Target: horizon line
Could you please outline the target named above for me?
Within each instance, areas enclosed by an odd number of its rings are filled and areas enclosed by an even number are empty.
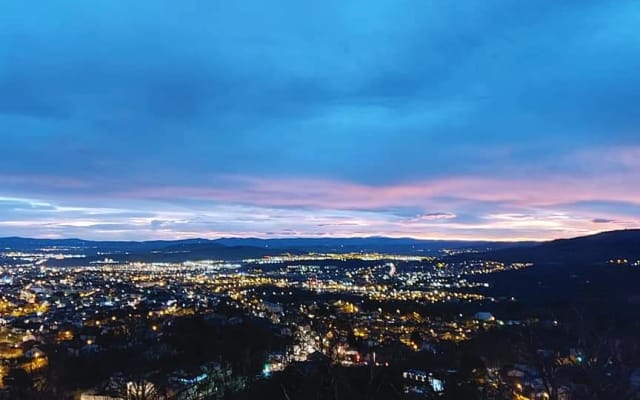
[[[476,239],[466,238],[437,238],[433,237],[399,236],[372,235],[364,236],[337,235],[333,236],[272,236],[268,237],[252,236],[235,236],[203,237],[199,236],[193,237],[179,237],[171,239],[143,239],[139,240],[135,239],[85,239],[77,237],[26,236],[1,236],[0,240],[12,239],[35,240],[75,240],[89,242],[136,242],[140,243],[149,242],[171,242],[193,240],[214,241],[234,239],[245,240],[301,240],[342,239],[346,240],[353,239],[381,239],[404,240],[412,240],[428,242],[475,242],[498,243],[516,243],[527,242],[542,243],[556,240],[569,239],[592,236],[601,234],[618,232],[633,231],[640,231],[640,227],[636,228],[628,228],[613,230],[606,230],[590,232],[581,235],[565,237],[552,237],[543,239],[523,238],[506,238],[494,239],[480,238]]]

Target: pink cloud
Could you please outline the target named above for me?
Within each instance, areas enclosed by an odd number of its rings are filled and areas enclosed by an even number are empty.
[[[640,203],[640,187],[631,183],[640,181],[640,172],[636,174],[612,174],[596,179],[574,179],[566,177],[511,179],[456,177],[398,185],[381,186],[322,180],[294,179],[283,179],[271,180],[255,178],[240,178],[228,185],[217,187],[187,187],[173,186],[141,188],[115,194],[121,198],[144,199],[188,199],[278,207],[307,207],[333,209],[376,209],[388,207],[423,207],[427,210],[432,202],[440,198],[449,198],[462,200],[503,203],[521,207],[525,206],[536,207],[587,201],[608,201]]]
[[[31,217],[11,214],[0,223],[0,232],[66,236],[124,238],[133,234],[137,239],[215,236],[410,236],[428,239],[496,239],[500,240],[543,239],[574,236],[607,230],[640,227],[640,216],[633,208],[615,207],[619,203],[640,207],[640,148],[605,150],[599,165],[624,165],[624,168],[603,168],[603,173],[582,175],[578,178],[564,174],[536,175],[514,178],[500,178],[481,176],[460,176],[386,185],[371,185],[321,179],[279,178],[275,179],[241,176],[217,177],[211,185],[187,186],[139,186],[134,189],[118,191],[106,187],[100,192],[82,182],[71,180],[0,175],[0,183],[74,189],[72,199],[67,190],[55,191],[45,201],[55,205],[52,210],[34,212]],[[602,209],[575,208],[571,204],[595,201],[613,204]],[[153,215],[134,218],[130,214],[142,211]],[[596,163],[596,154],[582,154]],[[409,210],[413,217],[402,214],[401,209]],[[586,164],[583,158],[577,163]]]
[[[415,217],[411,219],[411,222],[435,221],[448,220],[457,218],[455,214],[446,212],[438,212],[436,213],[432,213],[422,214]]]

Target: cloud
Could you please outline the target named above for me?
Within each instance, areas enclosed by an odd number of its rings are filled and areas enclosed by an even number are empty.
[[[305,179],[271,179],[244,177],[223,180],[221,184],[211,187],[169,186],[141,188],[123,192],[115,191],[112,196],[123,199],[168,200],[190,199],[194,200],[278,207],[327,208],[351,210],[371,210],[398,207],[422,207],[435,200],[447,198],[460,202],[472,202],[511,205],[521,207],[542,207],[556,204],[600,201],[605,202],[626,202],[637,204],[640,193],[636,186],[621,186],[621,181],[635,178],[635,174],[602,176],[595,181],[590,177],[579,179],[569,176],[556,175],[544,178],[534,177],[527,179],[505,179],[464,176],[413,182],[400,185],[365,185],[351,182]]]
[[[105,237],[150,238],[235,236],[288,236],[293,234],[301,236],[363,236],[378,235],[449,239],[453,238],[514,240],[565,237],[624,227],[636,227],[640,225],[638,193],[634,186],[621,187],[614,183],[594,188],[591,180],[571,181],[556,177],[543,183],[535,181],[485,180],[464,177],[396,186],[368,186],[346,182],[283,180],[265,180],[261,178],[237,177],[216,188],[183,187],[147,188],[133,192],[103,191],[98,195],[87,193],[88,197],[68,196],[53,203],[29,199],[14,199],[6,203],[6,209],[0,208],[0,233],[10,235],[36,232],[40,235],[75,236],[97,238]],[[46,209],[25,207],[33,204],[46,204]],[[435,209],[449,209],[445,212],[429,212]],[[627,198],[628,204],[618,200]]]
[[[57,209],[52,205],[47,203],[30,201],[22,199],[4,198],[0,198],[0,210],[5,211],[17,212],[24,211],[49,211]]]
[[[312,5],[286,0],[277,7],[260,1],[218,2],[184,1],[178,6],[164,2],[141,0],[134,5],[99,0],[88,4],[62,0],[33,7],[23,2],[1,2],[0,7],[0,129],[4,157],[0,157],[0,196],[37,200],[58,208],[36,212],[25,205],[0,205],[7,233],[30,224],[33,235],[95,234],[83,222],[114,236],[202,235],[295,232],[321,235],[323,227],[340,227],[333,233],[545,237],[614,227],[613,223],[594,222],[607,219],[631,225],[638,220],[638,192],[630,183],[640,180],[639,92],[640,80],[640,8],[636,1],[535,2],[527,5],[504,2],[456,2],[332,0]]]
[[[618,222],[616,221],[611,219],[603,218],[595,218],[591,220],[593,221],[592,222],[596,224],[608,224]]]
[[[435,213],[428,213],[419,215],[410,220],[413,222],[432,221],[448,220],[454,219],[458,216],[452,213],[440,212]]]

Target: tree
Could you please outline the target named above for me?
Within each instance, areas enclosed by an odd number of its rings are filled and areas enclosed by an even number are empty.
[[[156,386],[147,380],[140,376],[120,385],[117,395],[124,400],[161,400],[162,398]]]
[[[194,386],[187,389],[181,394],[181,398],[185,400],[216,400],[223,399],[226,395],[239,392],[246,387],[246,378],[237,376],[233,376],[231,368],[228,365],[224,367],[217,366],[206,368],[203,373],[204,379]]]

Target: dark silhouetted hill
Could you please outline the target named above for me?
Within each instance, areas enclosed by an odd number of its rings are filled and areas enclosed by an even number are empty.
[[[518,247],[493,251],[484,254],[484,258],[510,262],[519,261],[525,261],[539,263],[562,263],[566,264],[587,263],[602,263],[614,259],[625,259],[636,260],[640,259],[640,229],[612,231],[587,236],[568,239],[559,239],[533,246]]]

